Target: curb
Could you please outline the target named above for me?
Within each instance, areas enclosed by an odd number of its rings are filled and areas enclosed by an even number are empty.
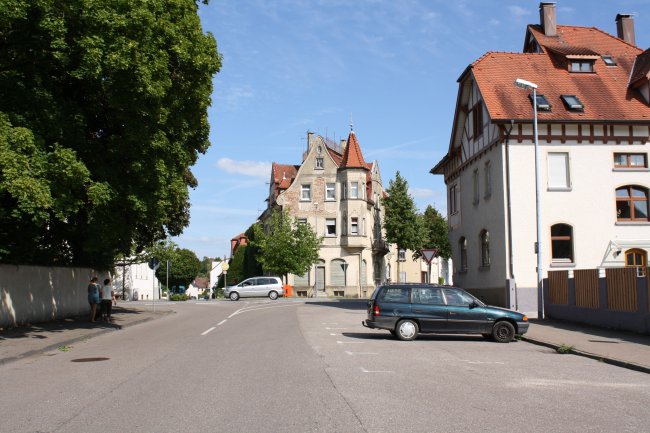
[[[21,354],[0,359],[0,366],[2,366],[16,361],[40,354],[55,350],[62,346],[67,346],[77,342],[86,340],[111,331],[116,331],[163,317],[163,315],[156,317],[147,317],[140,319],[121,325],[116,324],[111,328],[98,329],[87,334],[72,338],[41,348],[28,351]],[[165,316],[172,313],[171,312],[163,314]]]
[[[624,368],[643,373],[650,374],[650,367],[634,363],[592,353],[574,349],[573,349],[567,354],[571,354],[588,358],[618,367]],[[522,336],[521,340],[533,344],[557,350],[561,345],[527,337],[526,336]]]

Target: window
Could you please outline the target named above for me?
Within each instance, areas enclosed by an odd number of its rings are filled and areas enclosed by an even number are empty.
[[[490,236],[488,231],[484,230],[480,233],[481,253],[481,267],[490,267]]]
[[[327,183],[326,186],[326,200],[330,200],[331,201],[336,200],[336,184],[334,183]]]
[[[458,290],[450,289],[443,289],[446,300],[448,305],[459,306],[467,306],[472,304],[476,300],[468,294],[464,292]]]
[[[424,287],[426,288],[412,288],[411,291],[412,291],[413,303],[427,304],[440,305],[444,305],[444,299],[440,288]],[[423,274],[426,275],[426,273]]]
[[[342,197],[343,199],[347,199],[348,197],[347,191],[348,193],[347,183],[343,183],[342,186],[343,190],[342,193]]]
[[[299,224],[306,224],[307,222],[307,218],[297,218],[296,221]]]
[[[471,111],[472,117],[472,130],[473,138],[475,139],[481,136],[483,132],[483,121],[482,114],[483,116],[482,103],[478,102]]]
[[[406,250],[402,248],[400,248],[398,252],[398,261],[405,261],[406,259],[406,254],[405,256]]]
[[[648,189],[638,186],[625,186],[616,189],[616,197],[617,219],[619,221],[648,221]]]
[[[468,267],[467,262],[467,243],[465,237],[461,237],[459,240],[459,245],[460,261],[459,259],[460,267],[460,271],[462,272],[466,272]]]
[[[457,184],[455,184],[449,187],[449,213],[452,215],[457,213],[458,211],[458,193],[457,195],[458,189]]]
[[[351,235],[355,235],[355,236],[359,234],[359,226],[358,217],[352,217],[351,220]]]
[[[582,111],[584,110],[584,106],[581,102],[576,95],[561,95],[561,99],[562,99],[567,109],[571,111]]]
[[[570,72],[590,73],[594,72],[594,66],[595,60],[571,60],[569,63],[569,68]]]
[[[327,218],[326,221],[326,231],[325,235],[328,236],[336,236],[336,219],[332,218]]]
[[[341,259],[333,259],[330,263],[331,266],[330,269],[331,276],[330,281],[330,285],[335,286],[347,286],[347,273],[348,263]]]
[[[408,303],[410,302],[410,289],[406,288],[390,287],[381,292],[379,296],[380,297],[379,301],[387,302]]]
[[[323,169],[324,167],[324,161],[323,157],[317,157],[316,160],[316,164],[315,168],[318,169]]]
[[[484,171],[484,182],[485,186],[484,197],[488,199],[491,195],[492,186],[491,183],[491,164],[490,160],[485,162]]]
[[[479,203],[479,174],[478,169],[475,169],[473,173],[473,204],[476,205]]]
[[[642,153],[614,153],[614,168],[647,168],[647,155]]]
[[[565,224],[556,224],[551,227],[551,245],[552,263],[574,263],[573,250],[573,245],[572,226]]]
[[[548,155],[548,189],[567,189],[571,187],[570,181],[569,164],[569,154],[565,152],[550,152]]]
[[[539,111],[543,111],[550,112],[552,107],[551,106],[546,97],[542,94],[536,94],[537,104],[537,110]],[[532,102],[533,97],[532,93],[528,95],[531,100],[531,104]]]
[[[637,276],[641,277],[645,277],[646,273],[645,269],[647,265],[647,255],[646,251],[639,249],[630,249],[625,252],[625,267],[635,267],[637,271]]]
[[[604,62],[607,66],[615,66],[617,65],[615,61],[612,56],[608,55],[603,55],[602,58]]]
[[[307,184],[303,184],[302,186],[301,184],[301,201],[310,201],[311,199],[311,185]]]
[[[358,182],[351,182],[350,185],[350,197],[351,199],[355,199],[359,198],[359,193]]]

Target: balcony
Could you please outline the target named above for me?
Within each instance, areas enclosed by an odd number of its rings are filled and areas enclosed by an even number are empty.
[[[382,256],[387,254],[390,250],[389,248],[389,244],[383,239],[379,238],[380,239],[374,239],[372,242],[372,250],[373,254]]]
[[[368,246],[368,238],[364,236],[356,235],[342,235],[341,238],[341,246],[352,248],[364,248]]]

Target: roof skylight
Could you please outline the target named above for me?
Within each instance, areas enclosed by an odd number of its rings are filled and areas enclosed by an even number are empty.
[[[577,96],[575,95],[561,95],[561,98],[568,109],[572,111],[582,111],[584,110],[584,106]]]
[[[542,94],[537,94],[537,109],[540,111],[551,111],[551,106],[547,98]],[[532,103],[532,92],[529,96]]]
[[[616,66],[617,64],[611,55],[603,55],[602,58],[606,65],[609,66]]]

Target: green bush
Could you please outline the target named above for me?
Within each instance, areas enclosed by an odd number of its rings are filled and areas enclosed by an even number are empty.
[[[188,298],[189,297],[185,294],[172,294],[170,297],[170,301],[186,301]]]

